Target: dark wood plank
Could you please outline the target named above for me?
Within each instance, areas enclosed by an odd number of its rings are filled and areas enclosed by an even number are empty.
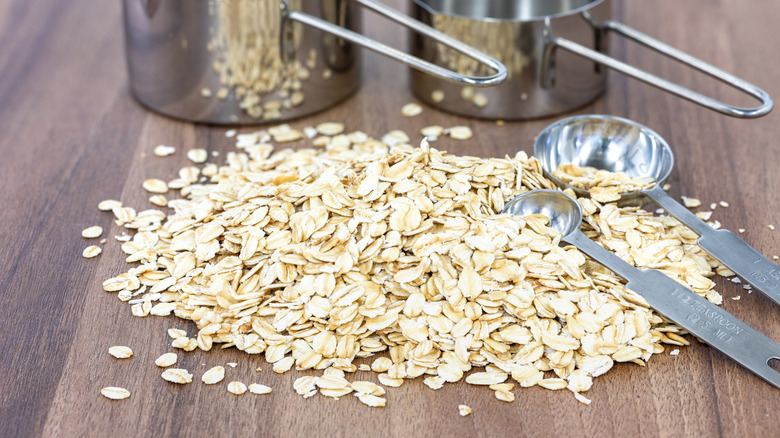
[[[238,367],[228,371],[233,378],[270,384],[274,389],[272,396],[235,398],[221,388],[194,384],[179,388],[161,381],[152,360],[169,349],[165,329],[174,326],[194,330],[192,324],[170,318],[133,318],[128,307],[100,289],[100,281],[125,269],[118,242],[109,239],[102,256],[90,262],[81,258],[80,230],[91,224],[102,225],[110,237],[118,232],[108,216],[94,209],[98,201],[112,197],[140,207],[147,202],[139,183],[148,176],[170,176],[186,162],[181,153],[162,160],[152,156],[151,149],[159,143],[204,147],[224,153],[233,149],[222,128],[190,125],[146,112],[133,101],[126,90],[119,2],[12,1],[0,4],[0,207],[0,294],[5,300],[0,326],[0,432],[1,436],[154,435],[298,435],[349,436],[379,433],[394,436],[492,436],[502,434],[695,436],[699,435],[770,436],[780,433],[776,416],[780,406],[779,392],[706,346],[695,343],[678,356],[656,355],[645,368],[623,364],[598,380],[588,395],[594,403],[586,408],[567,395],[535,388],[518,390],[515,404],[500,403],[489,391],[457,383],[434,393],[415,380],[389,392],[386,410],[370,410],[349,396],[338,402],[318,397],[304,401],[290,389],[299,372],[276,376],[262,359],[227,349],[181,355],[182,365],[200,374],[207,366],[237,361]],[[779,112],[751,121],[730,119],[612,73],[606,96],[576,113],[606,113],[632,118],[656,130],[671,142],[677,158],[670,194],[696,196],[706,203],[728,200],[730,208],[718,208],[713,216],[729,229],[746,228],[743,237],[765,255],[780,255],[780,231],[769,232],[767,224],[780,225],[780,199],[772,189],[780,185]],[[780,4],[771,0],[736,2],[658,0],[654,2],[615,2],[615,18],[740,75],[780,97],[777,23],[780,19]],[[412,133],[429,124],[473,126],[476,137],[468,143],[441,139],[434,146],[458,154],[501,156],[523,150],[530,153],[534,136],[555,118],[505,124],[466,119],[426,108],[421,116],[405,120],[398,109],[411,100],[405,68],[371,53],[365,53],[363,87],[354,97],[328,111],[292,123],[300,127],[324,121],[347,121],[348,129],[361,129],[376,137],[396,127]],[[737,103],[750,104],[746,98],[631,43],[612,38],[611,51],[616,56],[687,85]],[[769,300],[729,282],[718,280],[725,308],[774,339],[780,340],[780,314]],[[405,45],[404,31],[367,13],[366,30],[401,48]],[[98,394],[108,384],[127,385],[134,395],[124,402],[108,402]],[[120,343],[132,346],[137,356],[121,363],[106,354],[107,347]],[[462,418],[456,414],[460,402],[474,407],[474,415]],[[357,373],[357,377],[376,381],[371,373]],[[403,8],[401,0],[386,2]]]

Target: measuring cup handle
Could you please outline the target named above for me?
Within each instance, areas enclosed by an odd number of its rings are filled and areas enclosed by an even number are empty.
[[[697,242],[702,248],[732,270],[732,271],[766,295],[780,306],[780,267],[764,256],[732,232],[727,230],[716,230],[708,225],[689,210],[680,204],[658,186],[643,192],[669,213],[701,236]]]
[[[755,118],[765,115],[770,112],[773,106],[773,101],[767,92],[748,82],[690,55],[621,23],[613,21],[607,21],[601,25],[602,29],[612,31],[665,55],[730,85],[756,98],[761,101],[761,105],[750,108],[738,107],[727,104],[647,72],[624,62],[615,59],[602,53],[565,39],[557,37],[552,38],[553,48],[557,46],[618,71],[639,80],[688,100],[726,115],[743,118]]]
[[[398,23],[437,41],[458,51],[486,65],[497,73],[487,76],[476,76],[464,75],[421,59],[353,31],[344,28],[322,19],[296,11],[287,11],[283,16],[287,19],[294,20],[340,37],[351,42],[381,54],[411,67],[449,81],[467,84],[473,86],[489,86],[499,84],[507,78],[507,70],[505,66],[495,59],[437,30],[391,8],[372,0],[352,0],[365,7]]]
[[[591,240],[578,230],[563,239],[628,281],[626,288],[638,294],[655,310],[684,328],[689,332],[733,359],[774,386],[780,389],[780,373],[769,365],[770,361],[780,359],[780,345],[724,310],[708,301],[661,272],[654,270],[640,270]]]

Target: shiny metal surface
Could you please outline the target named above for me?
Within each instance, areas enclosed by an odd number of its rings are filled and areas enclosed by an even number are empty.
[[[123,0],[123,6],[129,78],[133,95],[147,107],[167,115],[192,121],[223,124],[248,124],[291,119],[322,110],[346,98],[359,87],[359,61],[355,45],[363,46],[446,81],[455,81],[472,86],[490,86],[501,82],[507,77],[506,68],[494,59],[373,0]],[[359,34],[361,5],[444,45],[484,66],[484,74],[474,75],[458,73],[417,58]]]
[[[505,204],[501,212],[518,216],[526,216],[534,214],[541,214],[550,220],[549,226],[565,236],[577,232],[580,228],[583,214],[579,202],[562,192],[544,189],[546,190],[533,190],[522,194],[514,198]]]
[[[626,119],[600,115],[587,115],[567,118],[552,124],[543,130],[535,142],[534,155],[539,159],[546,176],[562,188],[572,188],[578,196],[589,197],[588,191],[571,186],[561,181],[551,173],[562,164],[573,164],[624,173],[632,177],[647,176],[656,179],[656,185],[643,191],[621,194],[621,204],[641,205],[648,197],[700,236],[697,242],[702,248],[776,303],[780,305],[780,267],[758,252],[732,232],[727,230],[715,230],[667,194],[660,186],[670,173],[674,164],[674,158],[670,147],[660,135],[646,127]]]
[[[466,0],[412,0],[412,13],[415,18],[494,57],[507,66],[509,73],[507,81],[495,88],[475,91],[412,72],[412,89],[417,96],[428,104],[457,114],[490,119],[529,119],[562,113],[586,105],[603,93],[606,87],[606,67],[610,68],[711,109],[735,117],[757,117],[767,114],[774,104],[767,93],[754,85],[611,19],[611,0],[493,0],[485,3]],[[756,98],[761,102],[758,106],[749,108],[734,107],[656,76],[608,56],[607,38],[609,31],[628,38],[720,80]],[[481,67],[432,42],[412,37],[411,52],[420,57],[462,72],[479,72]]]
[[[599,263],[605,266],[628,281],[626,287],[643,297],[651,307],[669,319],[675,322],[697,337],[725,354],[775,387],[780,388],[780,373],[769,365],[770,361],[780,358],[780,345],[757,331],[745,323],[659,271],[638,269],[588,238],[578,229],[583,215],[576,200],[563,192],[555,190],[534,190],[520,195],[505,205],[503,212],[518,215],[541,214],[551,219],[551,226],[562,233],[561,241],[576,247]]]
[[[551,173],[562,164],[573,164],[624,173],[631,177],[652,177],[659,185],[668,177],[674,167],[674,158],[670,147],[660,135],[646,127],[624,118],[598,115],[583,115],[563,119],[548,126],[537,136],[534,147],[534,156],[539,159],[545,172],[545,176],[561,187],[573,189],[578,196],[585,197],[590,195],[587,191],[561,181]],[[644,196],[640,193],[623,194],[622,204],[641,204],[645,202]]]
[[[593,4],[602,0],[543,0],[484,1],[449,0],[426,0],[422,5],[437,13],[474,19],[521,21],[531,21],[547,17],[554,17],[581,12],[593,6]]]

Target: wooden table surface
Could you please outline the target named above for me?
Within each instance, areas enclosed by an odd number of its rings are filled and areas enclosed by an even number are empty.
[[[780,392],[712,349],[694,342],[676,357],[665,354],[652,357],[647,367],[622,364],[594,381],[590,406],[581,405],[568,392],[516,388],[517,400],[510,405],[496,400],[490,390],[459,383],[432,392],[418,379],[388,392],[388,407],[371,410],[350,396],[338,401],[319,397],[303,400],[290,388],[297,372],[276,376],[260,357],[246,355],[233,349],[183,354],[182,365],[200,375],[206,366],[238,362],[229,374],[246,382],[263,382],[275,388],[272,395],[233,397],[223,388],[196,383],[180,387],[161,381],[154,359],[171,348],[165,330],[171,326],[193,329],[192,324],[170,317],[135,318],[114,294],[102,292],[101,281],[127,269],[110,215],[97,212],[96,204],[111,197],[137,207],[147,203],[139,182],[150,177],[170,177],[186,160],[181,153],[164,160],[150,154],[156,144],[173,144],[185,149],[198,146],[224,153],[234,148],[224,129],[178,122],[146,111],[128,95],[119,1],[12,0],[0,2],[0,355],[0,436],[305,436],[485,436],[506,435],[779,436]],[[732,230],[745,227],[744,239],[767,256],[780,255],[780,231],[769,231],[768,224],[780,225],[780,145],[780,109],[758,120],[739,120],[720,115],[612,73],[607,95],[577,113],[603,113],[631,118],[656,130],[670,142],[677,156],[670,194],[698,197],[706,203],[728,200],[730,208],[717,208],[713,217]],[[615,1],[615,18],[739,75],[780,97],[780,31],[780,3],[775,0],[722,1],[710,0]],[[411,100],[405,68],[368,52],[364,58],[364,85],[356,96],[324,113],[293,122],[297,128],[325,121],[347,121],[347,129],[361,129],[377,137],[396,127],[412,133],[429,124],[472,126],[476,135],[468,143],[442,139],[434,146],[459,154],[502,156],[520,149],[530,153],[534,136],[555,118],[505,124],[468,120],[427,108],[419,118],[403,119],[399,107]],[[747,106],[753,101],[632,44],[613,39],[612,54],[682,83]],[[764,297],[718,277],[725,308],[775,340],[780,340],[780,309]],[[105,227],[109,239],[101,256],[88,261],[80,256],[85,244],[79,232],[93,223]],[[405,33],[367,13],[366,30],[403,48]],[[98,391],[108,385],[126,386],[132,390],[131,399],[112,403]],[[137,354],[125,362],[107,355],[109,345],[130,345]],[[466,418],[457,415],[457,404],[469,404],[475,412]],[[403,8],[404,1],[387,2]]]

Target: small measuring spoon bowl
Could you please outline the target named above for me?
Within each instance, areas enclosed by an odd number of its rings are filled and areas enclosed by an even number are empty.
[[[601,115],[587,115],[567,118],[550,125],[537,137],[534,148],[534,154],[541,162],[545,175],[560,187],[573,189],[578,196],[589,197],[588,191],[565,183],[552,174],[563,164],[572,164],[616,172],[622,172],[631,177],[651,177],[656,181],[656,185],[644,190],[621,194],[621,205],[641,205],[648,196],[671,215],[700,235],[697,242],[702,248],[758,290],[780,305],[780,267],[757,251],[728,229],[715,230],[667,194],[660,185],[669,175],[675,162],[671,149],[664,139],[654,131],[633,121],[617,117]]]
[[[780,359],[780,345],[773,341],[723,309],[713,304],[659,271],[653,270],[640,270],[591,240],[580,231],[582,211],[577,201],[565,193],[555,190],[534,190],[520,195],[506,204],[501,212],[521,216],[540,214],[550,219],[550,226],[563,234],[560,241],[574,246],[627,281],[626,287],[643,297],[649,306],[684,328],[697,337],[730,357],[774,386],[780,389],[780,373],[769,365],[770,361]]]

